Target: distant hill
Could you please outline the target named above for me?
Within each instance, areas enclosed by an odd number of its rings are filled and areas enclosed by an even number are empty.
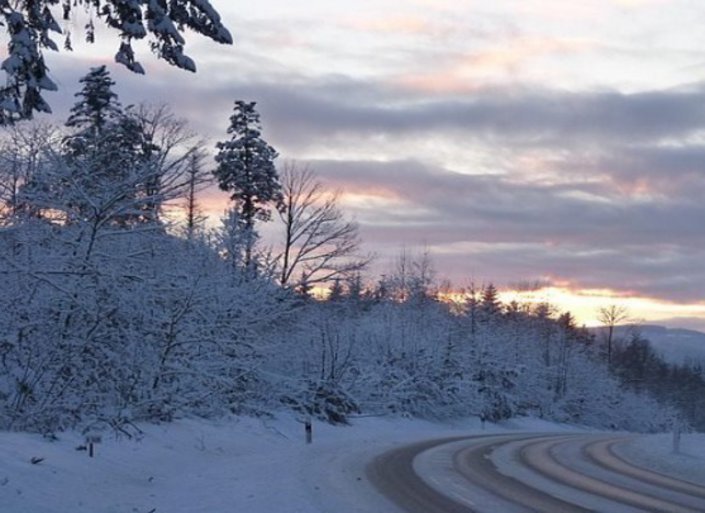
[[[629,340],[633,333],[639,333],[642,338],[649,340],[654,350],[662,356],[668,362],[680,364],[690,361],[695,361],[705,363],[705,333],[699,331],[687,329],[673,329],[655,325],[623,325],[615,328],[615,335],[619,338]],[[606,328],[592,328],[591,331],[600,337]]]

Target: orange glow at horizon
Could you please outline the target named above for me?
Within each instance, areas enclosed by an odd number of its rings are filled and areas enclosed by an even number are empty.
[[[608,289],[575,289],[565,286],[551,286],[529,291],[505,290],[500,292],[500,299],[506,303],[513,301],[532,304],[549,303],[564,312],[569,311],[579,323],[588,326],[597,326],[601,324],[598,318],[599,309],[612,305],[622,306],[628,310],[629,322],[640,323],[675,318],[705,317],[705,304],[699,303],[677,303],[644,296],[634,295],[625,292]]]
[[[705,324],[705,303],[676,303],[609,289],[574,289],[567,286],[555,285],[528,291],[505,289],[499,291],[499,298],[504,305],[514,301],[522,305],[548,304],[557,309],[557,313],[570,312],[576,320],[577,324],[593,327],[603,324],[598,320],[599,309],[613,305],[626,308],[628,316],[626,323],[637,323],[660,322],[667,320],[702,318]],[[443,292],[438,295],[441,299],[460,304],[468,295],[463,292]]]
[[[558,312],[571,312],[579,325],[596,326],[601,324],[598,319],[600,308],[615,305],[627,308],[630,323],[660,323],[668,320],[670,324],[677,324],[681,318],[685,327],[694,323],[705,328],[705,302],[676,302],[640,294],[634,291],[603,288],[581,288],[578,283],[568,280],[558,280],[552,277],[546,281],[539,282],[528,290],[519,285],[510,285],[500,290],[500,299],[505,304],[515,301],[521,304],[530,304],[547,303],[556,308]],[[355,209],[362,218],[367,211],[372,212],[381,207],[388,208],[392,205],[397,209],[402,208],[411,212],[415,206],[406,202],[404,197],[384,188],[346,187],[340,190],[339,200],[342,207]],[[210,189],[201,196],[200,204],[202,213],[208,217],[208,226],[214,227],[227,209],[229,202],[227,194],[215,189]],[[184,218],[183,205],[174,203],[168,214],[171,219],[178,222]],[[446,300],[458,302],[463,300],[462,292],[457,291],[441,294]],[[325,297],[328,288],[323,286],[313,293],[318,297]]]

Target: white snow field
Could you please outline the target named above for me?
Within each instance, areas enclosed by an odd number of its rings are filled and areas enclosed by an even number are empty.
[[[376,491],[365,476],[365,467],[372,457],[396,446],[427,439],[490,433],[580,431],[576,428],[529,419],[521,419],[483,429],[475,418],[450,424],[439,424],[417,420],[378,418],[357,418],[350,427],[336,427],[314,422],[314,444],[306,446],[303,425],[289,416],[273,420],[234,418],[217,421],[181,420],[169,424],[140,426],[144,433],[139,440],[104,435],[94,458],[75,448],[85,441],[79,433],[62,433],[55,442],[36,435],[0,432],[0,512],[5,513],[237,513],[393,513],[400,510]],[[705,435],[684,435],[680,454],[671,454],[669,436],[647,437],[624,448],[625,456],[641,464],[692,478],[694,470],[705,475]]]

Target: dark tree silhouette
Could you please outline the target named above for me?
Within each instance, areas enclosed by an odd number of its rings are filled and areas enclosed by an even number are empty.
[[[252,247],[255,239],[254,226],[255,220],[269,220],[270,216],[269,203],[281,204],[282,196],[278,175],[274,163],[278,153],[261,137],[261,128],[259,115],[255,109],[256,102],[236,101],[227,132],[230,136],[229,140],[217,142],[218,153],[215,158],[217,165],[214,174],[221,189],[230,193],[230,197],[236,204],[237,211],[247,233],[247,241],[245,249],[245,264],[250,265]]]

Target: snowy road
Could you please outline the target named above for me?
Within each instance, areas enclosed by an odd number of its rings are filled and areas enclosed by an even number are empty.
[[[691,513],[705,510],[705,487],[638,467],[617,456],[614,448],[629,439],[625,436],[546,434],[511,434],[446,439],[417,443],[390,451],[376,458],[367,469],[369,478],[381,492],[409,513],[552,512],[568,513],[592,511],[621,513],[644,512]]]

